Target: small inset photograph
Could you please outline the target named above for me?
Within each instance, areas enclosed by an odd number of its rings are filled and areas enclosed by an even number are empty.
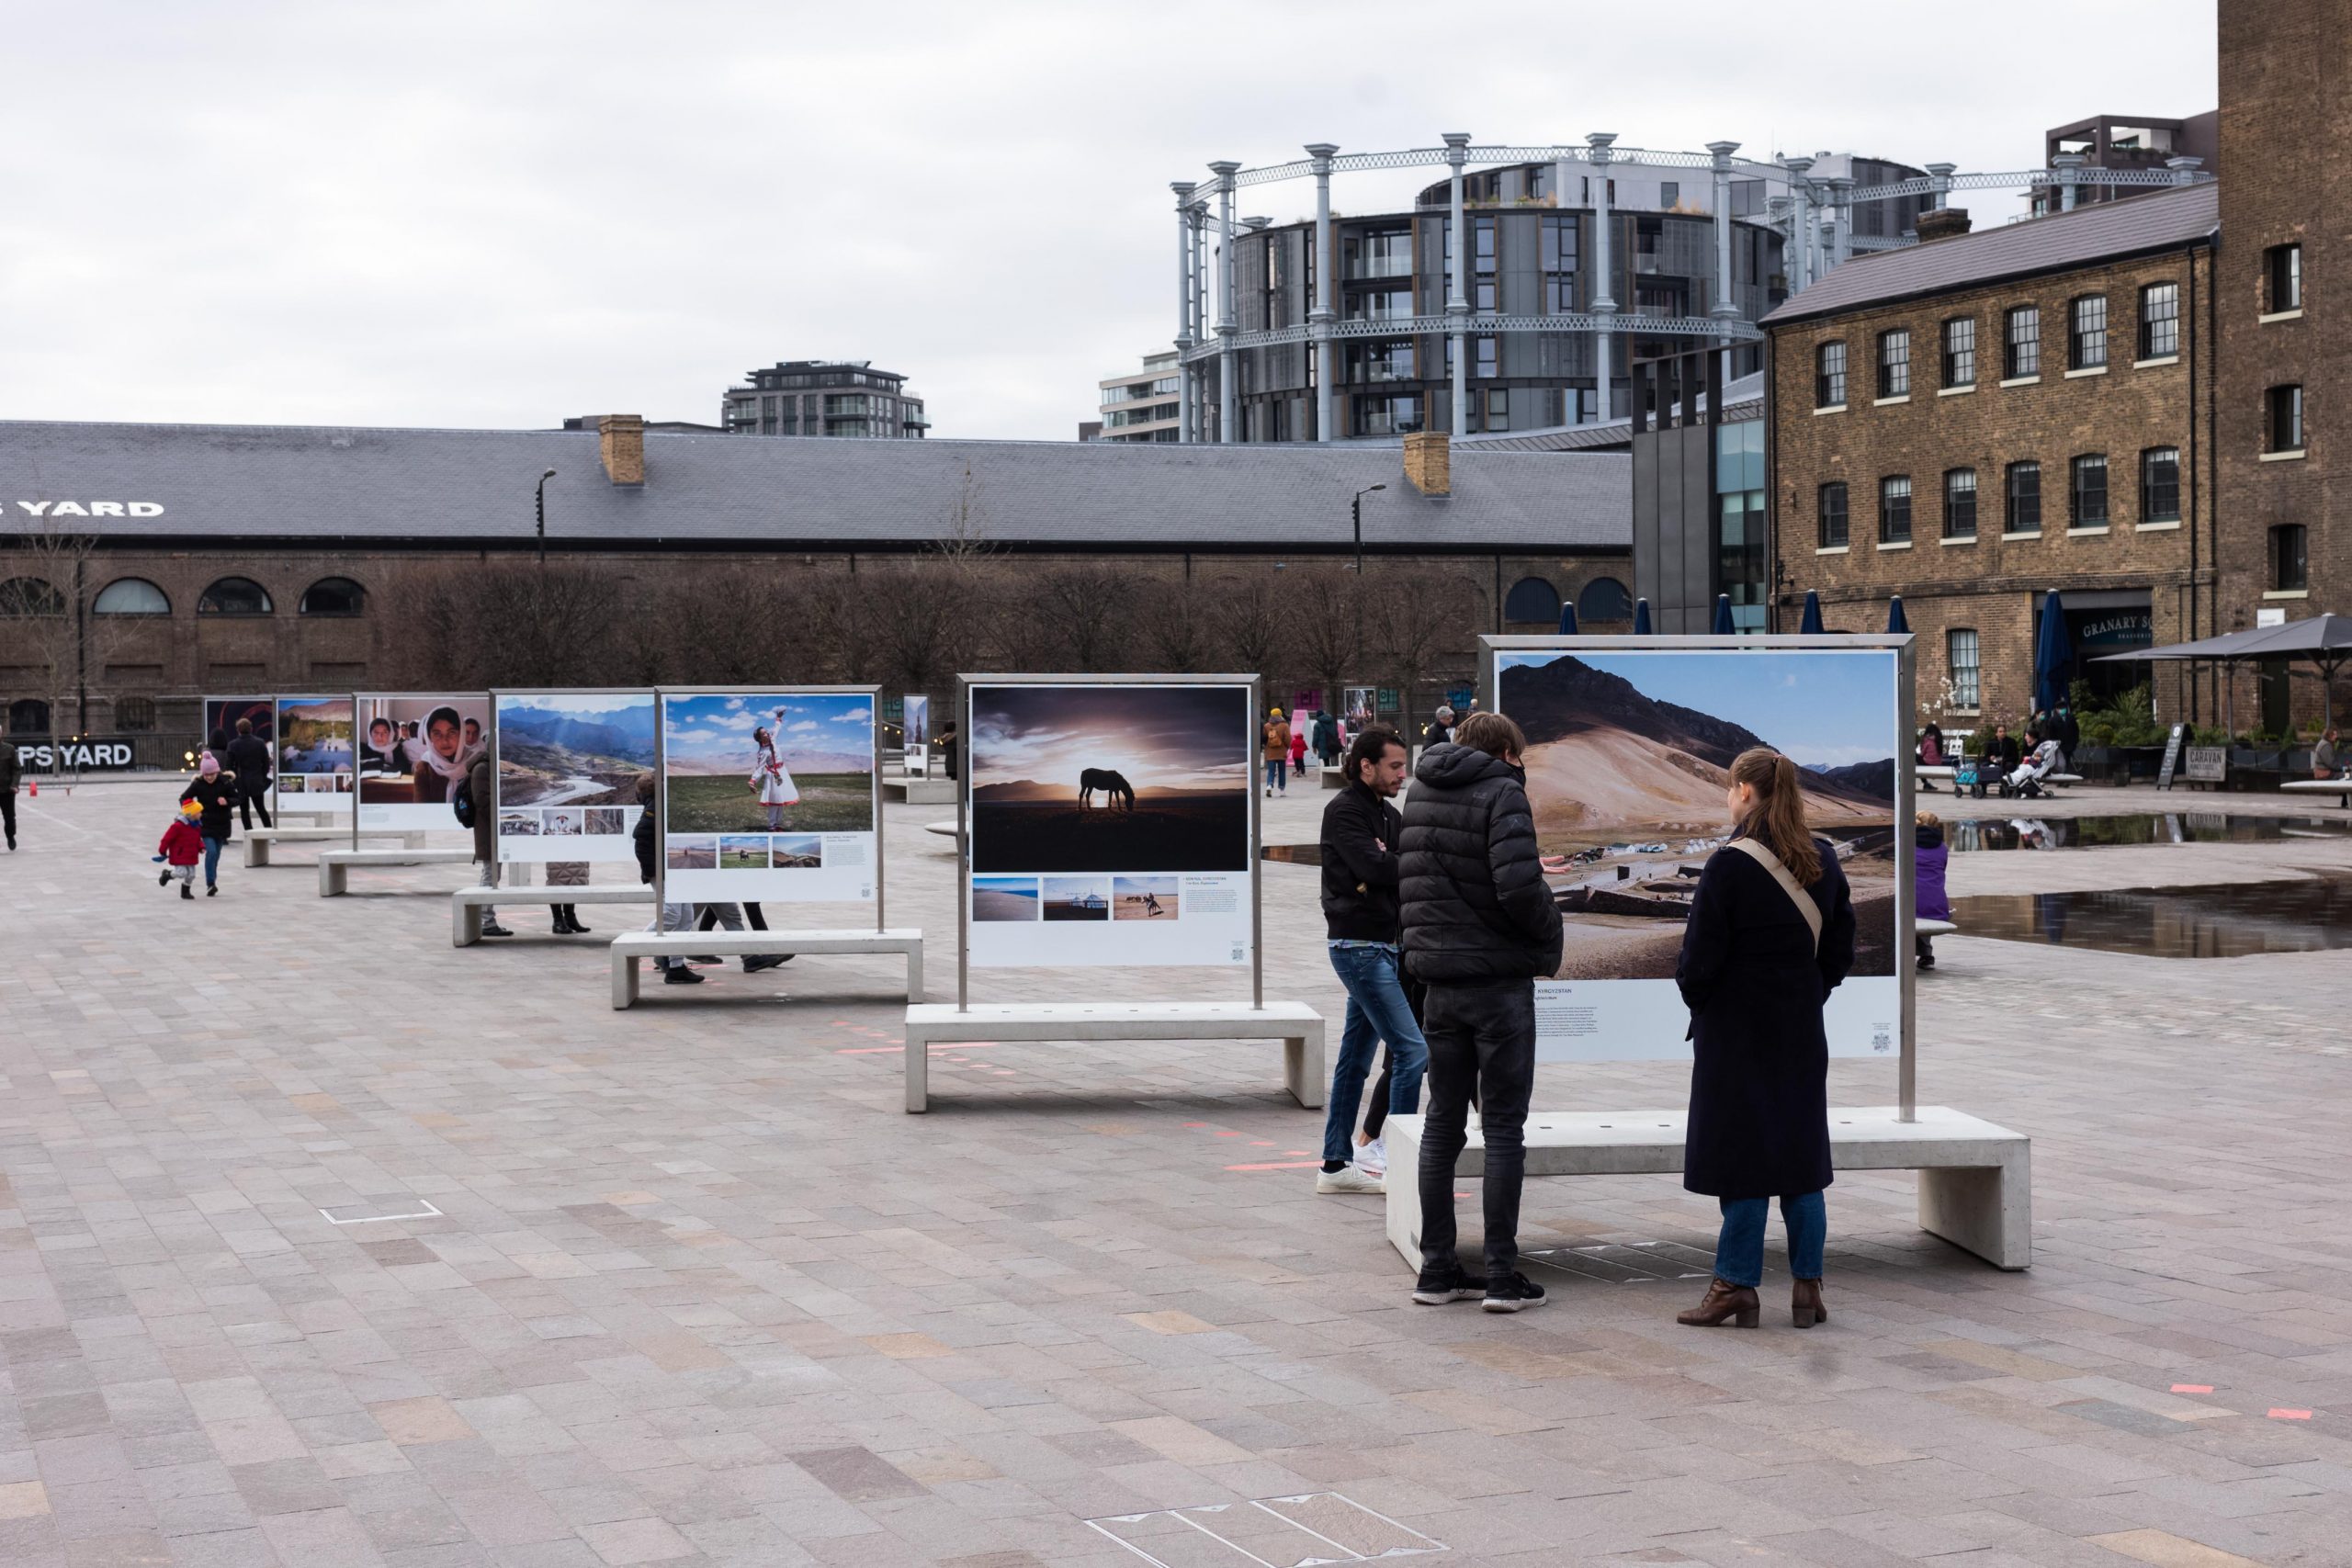
[[[820,834],[774,835],[767,840],[773,865],[779,869],[817,869],[822,866],[822,840]]]
[[[1102,921],[1110,919],[1110,886],[1108,878],[1091,876],[1055,876],[1043,878],[1044,919],[1047,921]]]
[[[1180,913],[1179,879],[1174,876],[1120,876],[1114,877],[1113,919],[1119,920],[1175,920]]]
[[[718,840],[718,868],[724,870],[767,869],[770,863],[767,838],[758,835],[721,835]]]
[[[1040,919],[1040,890],[1038,879],[1033,876],[976,875],[973,879],[973,919],[977,921],[1016,921],[1034,922]]]
[[[304,776],[280,774],[277,779],[277,793],[281,795],[307,793],[308,781]]]
[[[625,809],[619,807],[584,807],[584,832],[591,836],[621,836],[627,832]]]
[[[334,793],[347,794],[352,793],[354,786],[354,779],[352,773],[340,772],[333,775],[333,788]]]
[[[547,836],[580,836],[582,831],[584,808],[573,807],[548,808],[543,809],[543,834]]]
[[[538,836],[541,832],[540,815],[538,810],[530,808],[518,809],[509,808],[499,812],[498,832],[502,836]]]
[[[668,840],[666,861],[667,868],[672,871],[713,869],[717,868],[718,839],[715,836],[673,836]]]

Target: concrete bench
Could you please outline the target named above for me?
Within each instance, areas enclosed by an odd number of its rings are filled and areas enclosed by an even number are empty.
[[[956,798],[956,783],[943,776],[937,778],[917,775],[885,776],[880,782],[883,789],[908,804],[952,804]]]
[[[1918,1225],[2005,1270],[2030,1266],[2030,1145],[2028,1137],[1949,1108],[1922,1106],[1914,1122],[1901,1122],[1895,1107],[1833,1108],[1828,1111],[1833,1166],[1838,1170],[1912,1169],[1918,1171]],[[1686,1112],[1660,1111],[1530,1112],[1526,1126],[1526,1174],[1531,1177],[1679,1173],[1683,1168]],[[1424,1118],[1418,1114],[1387,1118],[1386,1230],[1392,1246],[1418,1270],[1421,1225],[1417,1180]],[[1455,1170],[1457,1178],[1481,1176],[1485,1150],[1475,1125]],[[1475,1204],[1463,1206],[1461,1245],[1464,1257],[1476,1257],[1480,1224]]]
[[[923,824],[923,830],[928,833],[954,839],[957,836],[958,825],[953,818]]]
[[[1322,766],[1316,770],[1320,777],[1321,787],[1327,790],[1336,790],[1344,788],[1347,781],[1343,768],[1339,766]]]
[[[282,843],[350,844],[353,837],[349,827],[280,827],[249,829],[244,836],[244,864],[248,869],[272,865],[272,845]],[[372,831],[361,829],[359,839],[384,840],[397,839],[405,849],[422,849],[425,841],[423,831]]]
[[[640,998],[639,960],[667,956],[841,953],[902,953],[907,964],[907,999],[919,1003],[923,996],[922,938],[919,929],[856,929],[684,931],[634,931],[616,935],[611,942],[613,1009],[627,1010]]]
[[[2286,781],[2279,785],[2281,793],[2300,795],[2335,795],[2339,807],[2352,807],[2352,778],[2333,780],[2310,779]]]
[[[641,884],[584,886],[474,886],[457,890],[452,896],[452,946],[459,948],[479,943],[482,939],[482,909],[500,905],[652,904],[656,899],[653,887]]]
[[[1327,1089],[1324,1019],[1303,1003],[1273,1003],[1260,1007],[1239,1004],[1146,1003],[989,1004],[962,1009],[944,1004],[909,1006],[906,1016],[906,1111],[918,1113],[928,1110],[928,1047],[942,1042],[1091,1043],[1105,1041],[1279,1040],[1283,1043],[1284,1087],[1300,1105],[1312,1110],[1323,1105]]]
[[[1919,790],[1926,793],[1937,793],[1934,782],[1939,780],[1949,784],[1955,779],[1956,770],[1951,764],[1937,765],[1921,764],[1915,766],[1915,777]]]
[[[1955,923],[1950,920],[1915,918],[1913,924],[1916,935],[1931,937],[1956,933],[1958,929]]]
[[[319,856],[319,895],[323,897],[342,896],[347,892],[348,872],[355,868],[474,863],[471,848],[459,849],[327,850]]]

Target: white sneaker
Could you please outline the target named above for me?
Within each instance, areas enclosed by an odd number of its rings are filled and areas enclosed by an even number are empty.
[[[1316,1191],[1318,1195],[1343,1194],[1385,1195],[1385,1178],[1351,1165],[1336,1171],[1318,1170],[1316,1182]]]
[[[1359,1145],[1355,1153],[1355,1163],[1357,1167],[1375,1176],[1385,1176],[1385,1133],[1368,1143]]]

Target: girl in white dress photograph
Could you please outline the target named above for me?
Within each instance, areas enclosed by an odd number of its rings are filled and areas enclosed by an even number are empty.
[[[773,711],[774,727],[760,727],[754,729],[755,755],[750,784],[760,804],[765,808],[767,827],[773,831],[783,828],[783,809],[799,803],[799,793],[791,773],[785,764],[775,737],[782,728],[786,711],[780,706]]]

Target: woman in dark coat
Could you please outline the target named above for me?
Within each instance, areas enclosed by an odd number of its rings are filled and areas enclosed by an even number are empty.
[[[201,811],[199,829],[204,843],[204,869],[208,897],[218,895],[217,874],[221,852],[232,837],[234,809],[241,795],[236,774],[221,770],[218,758],[209,750],[200,755],[198,774],[185,786],[179,799],[197,802]]]
[[[1812,838],[1806,827],[1800,774],[1789,758],[1759,747],[1742,753],[1731,766],[1727,803],[1736,832],[1708,862],[1701,876],[1677,966],[1677,982],[1690,1011],[1694,1060],[1685,1154],[1685,1188],[1718,1198],[1724,1218],[1713,1281],[1701,1305],[1678,1316],[1686,1325],[1757,1325],[1765,1229],[1771,1198],[1780,1198],[1795,1287],[1792,1313],[1801,1328],[1827,1320],[1820,1292],[1826,1217],[1823,1190],[1833,1180],[1826,1118],[1826,1044],[1822,1006],[1854,962],[1855,923],[1849,886],[1830,843]]]

